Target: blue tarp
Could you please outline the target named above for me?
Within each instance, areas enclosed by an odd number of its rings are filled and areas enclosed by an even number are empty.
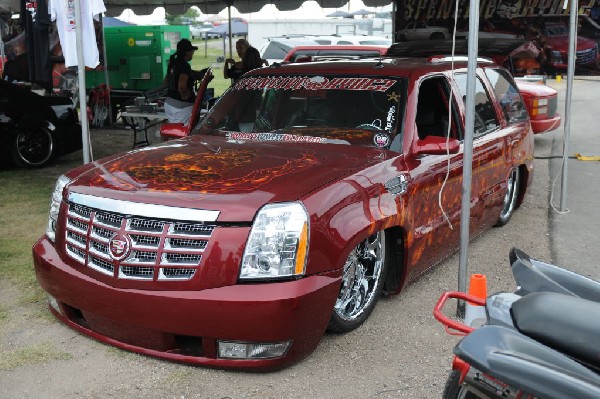
[[[247,36],[248,32],[248,24],[246,23],[235,21],[231,21],[231,34],[237,36]],[[209,34],[214,34],[224,36],[229,34],[229,23],[225,22],[216,26],[212,29],[207,32]]]

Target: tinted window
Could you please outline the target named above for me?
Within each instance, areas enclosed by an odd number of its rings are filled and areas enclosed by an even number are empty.
[[[487,69],[485,72],[493,88],[497,98],[502,107],[503,114],[507,123],[515,123],[527,120],[528,114],[525,106],[517,88],[509,74],[503,70]]]
[[[494,109],[493,104],[478,77],[476,78],[475,100],[474,135],[480,135],[495,129],[499,126]],[[466,106],[466,88],[467,76],[465,73],[455,74],[455,79]]]

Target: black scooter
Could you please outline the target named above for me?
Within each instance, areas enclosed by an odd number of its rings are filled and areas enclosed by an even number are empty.
[[[532,259],[520,249],[513,248],[510,253],[510,261],[517,288],[513,293],[499,293],[491,295],[485,300],[460,292],[446,292],[440,298],[434,309],[434,317],[444,325],[449,333],[466,335],[455,347],[452,369],[442,396],[447,399],[495,398],[600,399],[600,283],[556,266]],[[451,298],[462,299],[485,307],[485,321],[482,327],[474,328],[447,317],[442,311],[445,304]]]

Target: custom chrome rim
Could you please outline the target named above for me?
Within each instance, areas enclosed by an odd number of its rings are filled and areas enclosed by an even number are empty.
[[[344,266],[341,288],[334,310],[339,317],[348,321],[354,320],[361,316],[364,311],[369,307],[374,300],[380,281],[382,277],[383,263],[385,259],[385,233],[382,231],[371,236],[352,250]]]

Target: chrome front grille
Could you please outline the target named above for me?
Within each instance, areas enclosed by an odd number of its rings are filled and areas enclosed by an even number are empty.
[[[100,273],[122,279],[128,279],[152,281],[157,280],[188,280],[193,277],[200,264],[204,251],[215,228],[214,219],[212,224],[183,222],[179,220],[156,220],[143,215],[143,217],[95,208],[83,204],[69,201],[65,237],[67,255],[84,267],[88,267]],[[117,236],[125,239],[127,248],[123,259],[119,260],[114,259],[111,254],[111,240]],[[103,203],[96,198],[96,204]],[[135,209],[134,203],[131,209]]]
[[[576,63],[579,64],[588,64],[593,62],[596,61],[597,55],[597,51],[595,45],[594,47],[590,49],[582,50],[576,52]]]

